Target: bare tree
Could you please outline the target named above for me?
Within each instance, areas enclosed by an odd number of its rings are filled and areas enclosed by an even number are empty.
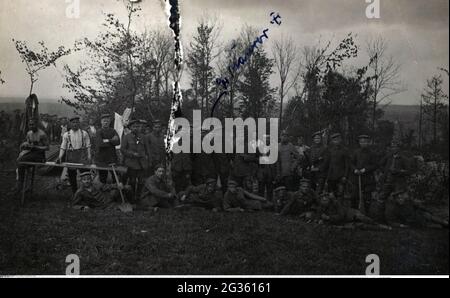
[[[280,102],[279,118],[280,120],[279,127],[282,128],[283,106],[285,97],[294,86],[300,76],[301,72],[301,68],[297,54],[297,48],[293,41],[291,37],[284,37],[274,42],[272,49],[272,53],[274,61],[275,66],[280,80],[280,84],[278,90]]]
[[[400,64],[396,63],[394,57],[387,54],[388,46],[387,40],[382,37],[378,37],[367,41],[366,48],[370,58],[370,64],[367,73],[370,77],[371,87],[373,92],[372,97],[372,130],[375,131],[377,114],[377,109],[380,104],[386,101],[393,96],[406,90],[402,86],[400,79]]]

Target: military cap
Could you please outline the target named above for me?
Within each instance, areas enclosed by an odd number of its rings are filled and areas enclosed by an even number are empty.
[[[101,115],[101,119],[106,118],[111,118],[111,115],[106,113]]]
[[[318,136],[322,137],[322,132],[320,131],[316,131],[318,132],[313,133],[312,137],[314,137]]]
[[[286,190],[286,187],[284,186],[280,186],[276,188],[275,187],[274,192],[276,192],[282,190]]]
[[[212,178],[208,178],[206,181],[206,184],[216,183],[217,182],[216,179]]]
[[[331,139],[338,138],[336,137],[341,137],[341,134],[339,133],[335,133],[331,135]]]
[[[300,182],[301,184],[305,183],[310,184],[311,182],[309,179],[303,178],[299,180],[301,181]]]
[[[366,134],[362,134],[358,136],[358,139],[370,139],[370,136]]]
[[[74,116],[70,118],[69,121],[71,122],[76,120],[80,120],[80,117],[78,116]]]
[[[84,172],[80,173],[80,177],[83,177],[88,176],[92,178],[91,172],[87,171],[89,172]]]
[[[237,187],[238,183],[235,181],[230,179],[229,181],[228,179],[228,185],[236,185]]]

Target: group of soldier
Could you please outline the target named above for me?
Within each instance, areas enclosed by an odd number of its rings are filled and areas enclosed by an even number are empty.
[[[259,164],[259,158],[265,154],[260,148],[261,141],[251,141],[255,153],[226,154],[222,153],[185,153],[173,154],[168,163],[161,121],[149,122],[133,119],[128,124],[121,138],[111,126],[111,116],[105,113],[101,118],[101,127],[93,132],[81,129],[79,117],[70,118],[70,129],[63,134],[57,162],[89,164],[106,167],[121,164],[127,168],[127,172],[119,178],[109,170],[99,170],[95,178],[90,170],[79,170],[80,186],[77,180],[77,170],[69,170],[68,175],[73,194],[72,205],[78,208],[110,208],[119,198],[119,193],[138,209],[155,210],[162,208],[202,208],[214,211],[238,212],[268,210],[282,216],[286,215],[298,217],[308,222],[336,225],[360,225],[386,229],[416,225],[435,224],[448,227],[448,221],[433,215],[412,197],[408,189],[408,178],[413,171],[410,160],[394,141],[385,154],[380,154],[373,149],[371,136],[363,134],[358,137],[358,148],[352,151],[345,146],[340,133],[327,134],[323,131],[313,134],[311,147],[306,146],[300,137],[294,145],[287,132],[282,132],[278,150],[278,161],[274,164]],[[47,141],[44,132],[31,122],[30,131],[22,148],[31,152],[21,156],[18,160],[44,160]],[[112,184],[108,178],[120,180]]]

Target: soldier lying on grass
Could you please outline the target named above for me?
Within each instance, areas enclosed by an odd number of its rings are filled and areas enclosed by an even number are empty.
[[[392,194],[386,202],[385,214],[386,222],[390,225],[394,227],[406,228],[411,226],[414,227],[427,227],[431,224],[436,224],[448,229],[448,221],[434,215],[428,210],[424,208],[420,202],[413,200],[407,191],[399,191]]]
[[[319,224],[324,224],[340,226],[348,224],[357,224],[362,227],[373,228],[377,228],[390,231],[391,227],[384,225],[379,224],[375,222],[375,221],[358,210],[343,205],[336,199],[332,193],[323,193],[320,198],[319,205],[317,212],[315,215],[315,221]]]
[[[199,207],[207,209],[211,209],[216,212],[222,209],[223,196],[221,191],[217,189],[217,182],[214,178],[210,178],[205,182],[207,183],[196,186],[191,185],[184,192],[180,192],[179,196],[181,203],[184,206],[190,206]]]
[[[93,183],[92,176],[90,172],[85,172],[80,174],[81,180],[81,185],[74,195],[71,204],[73,208],[81,210],[85,210],[90,208],[105,209],[113,209],[117,207],[120,200],[120,195],[119,188],[126,191],[125,194],[132,189],[129,187],[125,187],[121,184],[117,185],[104,184],[100,183]]]
[[[228,189],[224,197],[223,206],[225,211],[232,212],[254,211],[258,211],[262,210],[262,203],[265,199],[255,194],[249,192],[238,186],[237,182],[233,180],[228,180]]]

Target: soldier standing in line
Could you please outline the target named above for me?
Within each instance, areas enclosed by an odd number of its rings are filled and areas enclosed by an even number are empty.
[[[120,139],[117,133],[114,129],[110,127],[111,119],[109,114],[103,114],[101,117],[101,127],[96,133],[95,143],[96,145],[95,147],[97,151],[96,154],[96,164],[100,166],[107,167],[111,164],[117,163],[116,146],[120,145]],[[101,183],[106,183],[108,174],[108,171],[99,171],[99,179]]]
[[[147,169],[149,164],[148,159],[148,146],[149,146],[141,131],[141,121],[137,120],[133,120],[128,124],[132,132],[122,137],[121,151],[124,158],[124,164],[127,168],[127,177],[129,183],[133,189],[133,196],[134,200],[138,200],[140,190],[144,182],[145,172]]]
[[[290,191],[295,191],[296,189],[295,185],[296,183],[293,178],[294,170],[297,168],[300,157],[298,152],[293,144],[289,142],[289,138],[288,133],[284,131],[281,137],[281,142],[278,147],[279,152],[278,157],[279,155],[277,166],[277,180],[285,186]]]
[[[325,160],[325,165],[327,176],[326,180],[328,185],[328,191],[333,192],[338,199],[343,200],[344,192],[350,170],[350,155],[348,149],[342,143],[342,138],[340,133],[335,133],[331,135],[331,145],[328,147]]]
[[[152,132],[146,136],[149,147],[149,170],[152,174],[155,169],[155,166],[161,164],[165,165],[166,159],[166,153],[165,149],[164,136],[162,130],[162,124],[160,120],[154,120],[153,123]]]
[[[309,168],[307,168],[307,173],[305,176],[311,180],[311,186],[317,193],[321,193],[323,189],[326,177],[326,173],[324,167],[325,155],[327,147],[323,143],[322,136],[322,132],[317,132],[313,134],[313,143],[310,149],[305,152],[305,155],[307,159]]]
[[[371,138],[367,135],[358,135],[359,148],[355,150],[351,160],[351,168],[356,180],[354,185],[358,185],[358,195],[353,197],[358,198],[361,192],[363,198],[359,198],[364,202],[363,206],[360,206],[358,200],[354,200],[351,205],[352,208],[359,208],[360,211],[364,213],[370,209],[372,194],[375,190],[376,185],[374,173],[378,166],[377,163],[376,156],[371,148]],[[362,190],[359,192],[359,187]]]

